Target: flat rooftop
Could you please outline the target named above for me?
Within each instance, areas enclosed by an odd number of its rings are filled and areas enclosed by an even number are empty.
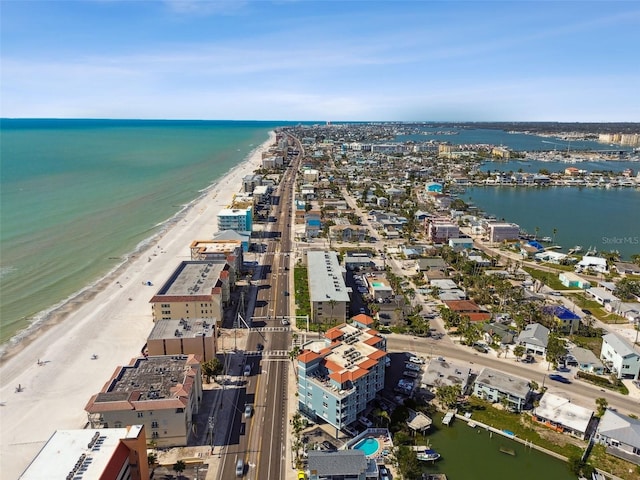
[[[443,360],[432,359],[429,363],[425,372],[422,377],[422,383],[428,386],[435,386],[433,387],[459,385],[463,388],[468,384],[471,369],[468,367],[464,367],[460,365]]]
[[[502,392],[506,392],[512,394],[524,399],[530,390],[528,381],[521,378],[505,374],[505,373],[488,368],[484,368],[480,373],[475,382],[493,387]]]
[[[126,438],[128,434],[127,428],[57,430],[49,439],[25,471],[18,480],[39,480],[64,479],[75,470],[80,472],[72,478],[82,478],[82,480],[97,480],[101,478],[108,463],[119,444],[121,439]],[[140,425],[131,428],[140,429]]]
[[[155,322],[152,330],[147,340],[156,340],[179,337],[181,338],[212,337],[214,333],[214,327],[215,321],[199,319],[160,319]]]
[[[238,248],[242,248],[241,241],[239,240],[194,240],[191,245],[191,249],[197,248],[200,253],[220,253],[224,254],[232,252]]]
[[[331,299],[339,302],[349,302],[350,298],[342,274],[342,268],[339,263],[336,252],[316,251],[307,251],[307,263],[308,271],[314,274],[309,276],[310,296],[312,302],[329,302]]]
[[[209,294],[216,285],[222,272],[226,266],[225,264],[220,264],[204,261],[183,261],[173,273],[169,279],[158,292],[157,295],[176,296],[198,295]]]
[[[593,411],[583,407],[573,404],[570,400],[560,396],[548,393],[545,393],[540,400],[538,407],[535,408],[534,413],[539,416],[570,428],[579,432],[586,432],[589,423],[593,415]]]
[[[124,366],[119,369],[115,377],[105,389],[97,395],[94,403],[120,401],[127,401],[132,393],[136,393],[135,401],[155,400],[175,397],[174,387],[179,384],[185,384],[190,368],[189,359],[194,360],[192,355],[164,355],[160,356],[152,356],[134,359],[131,365]]]

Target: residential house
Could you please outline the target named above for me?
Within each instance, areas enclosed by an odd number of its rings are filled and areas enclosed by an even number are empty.
[[[471,322],[483,322],[491,320],[491,313],[482,308],[471,300],[445,300],[444,303],[449,309],[457,313],[462,317],[468,317]]]
[[[521,411],[528,401],[531,394],[530,386],[528,381],[521,378],[512,376],[499,371],[488,368],[484,368],[475,380],[473,391],[473,395],[493,403],[502,403],[508,408],[514,411]]]
[[[313,238],[317,237],[320,233],[322,228],[321,219],[321,214],[320,210],[314,210],[316,209],[307,211],[304,215],[305,233],[306,238]]]
[[[608,333],[602,337],[603,341],[601,349],[600,358],[609,369],[619,378],[629,378],[638,379],[640,372],[640,355],[630,343],[613,333]]]
[[[436,390],[438,387],[460,385],[461,393],[465,394],[470,384],[471,374],[471,370],[468,365],[466,366],[447,361],[441,357],[432,359],[427,366],[426,370],[422,377],[421,384],[425,387],[431,390]]]
[[[353,449],[348,450],[329,451],[315,450],[308,451],[308,480],[374,480],[379,478],[379,470],[377,465],[375,459],[367,459],[363,450]]]
[[[547,392],[541,398],[538,405],[533,411],[533,419],[556,431],[566,433],[584,440],[593,416],[593,411],[572,403],[569,399]]]
[[[458,238],[450,238],[448,242],[449,245],[454,251],[459,252],[463,250],[473,248],[473,239],[466,237],[462,237]]]
[[[558,326],[558,328],[561,332],[568,333],[577,332],[580,322],[580,317],[562,305],[556,305],[554,306],[548,306],[543,308],[543,312],[548,315],[552,315],[554,320]]]
[[[580,272],[584,270],[590,270],[597,273],[607,274],[609,273],[606,259],[601,257],[589,256],[586,255],[575,265],[576,271]]]
[[[596,431],[595,440],[599,443],[605,445],[607,453],[626,460],[640,466],[640,420],[622,414],[614,410],[607,409],[600,421]]]
[[[627,262],[614,262],[614,267],[620,275],[640,275],[640,266],[633,263]]]
[[[561,272],[559,275],[559,279],[563,286],[568,288],[583,289],[587,289],[591,288],[591,283],[587,280],[579,276],[572,272]]]
[[[569,352],[574,358],[580,371],[592,374],[601,375],[605,374],[605,367],[595,354],[590,350],[580,347],[575,347]]]
[[[527,353],[531,353],[543,356],[545,355],[550,331],[544,326],[538,323],[534,323],[526,326],[520,333],[517,338],[516,343],[525,347]]]
[[[599,303],[604,306],[608,304],[615,303],[621,300],[608,290],[602,287],[594,287],[587,290],[586,293]]]

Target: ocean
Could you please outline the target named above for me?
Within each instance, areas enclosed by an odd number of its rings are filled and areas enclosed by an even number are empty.
[[[219,178],[248,157],[251,151],[266,140],[270,131],[287,122],[72,120],[0,119],[0,156],[1,160],[0,193],[0,342],[4,343],[53,307],[100,278],[124,261],[127,255],[140,248],[170,220]]]

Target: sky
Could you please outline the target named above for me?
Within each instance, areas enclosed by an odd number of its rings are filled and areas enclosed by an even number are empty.
[[[640,1],[524,1],[330,0],[318,1],[296,0],[149,0],[141,1],[107,0],[0,0],[0,117],[195,119],[324,121],[544,121],[577,122],[640,122]]]

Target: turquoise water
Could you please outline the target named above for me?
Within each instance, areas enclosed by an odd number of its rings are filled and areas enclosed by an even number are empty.
[[[446,473],[448,480],[470,480],[481,479],[504,480],[537,480],[541,478],[557,480],[571,480],[577,478],[569,472],[565,462],[525,446],[515,441],[479,428],[470,428],[464,421],[454,420],[449,427],[443,426],[440,415],[434,422],[432,429],[427,436],[433,449],[440,453],[441,457],[437,462],[424,462],[424,471],[432,473]],[[500,448],[512,451],[515,455],[503,453]]]
[[[377,439],[369,437],[362,440],[352,448],[357,449],[363,451],[366,456],[371,456],[377,452],[379,448],[379,443]]]
[[[629,259],[631,255],[640,253],[640,190],[632,189],[612,189],[565,187],[531,188],[496,187],[472,187],[459,196],[464,201],[473,203],[484,211],[497,217],[518,224],[528,232],[534,235],[538,226],[538,237],[548,236],[554,237],[552,230],[556,229],[555,244],[562,246],[564,252],[576,245],[582,246],[585,250],[590,247],[603,251],[618,250],[624,258]]]
[[[203,190],[243,160],[256,147],[267,139],[269,131],[282,124],[267,122],[69,120],[16,120],[2,119],[0,125],[0,156],[2,163],[0,190],[0,266],[0,341],[5,342],[48,309],[99,278],[120,263],[126,254],[133,251],[161,229],[163,224],[201,194]]]

